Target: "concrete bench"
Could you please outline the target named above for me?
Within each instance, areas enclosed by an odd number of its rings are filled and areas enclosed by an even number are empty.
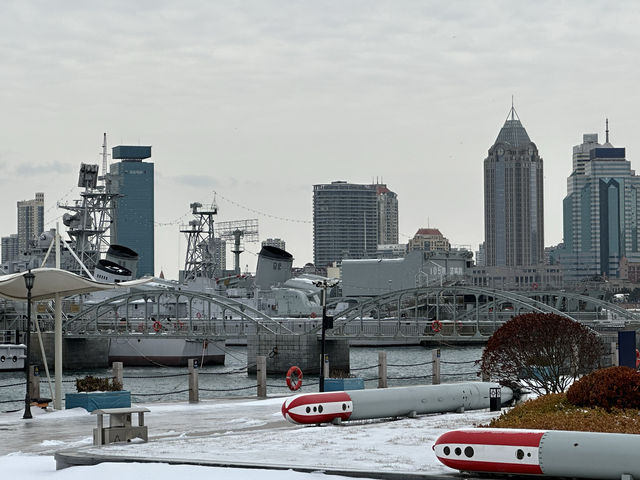
[[[144,425],[144,413],[151,411],[147,408],[143,407],[130,407],[126,408],[119,408],[97,409],[91,412],[93,415],[97,415],[97,427],[93,431],[93,445],[102,445],[110,443],[129,441],[134,438],[140,438],[146,442],[148,439],[148,433],[147,426]],[[132,425],[132,416],[135,412],[138,416],[138,420],[137,425]],[[109,416],[109,426],[105,427],[103,421],[104,414]]]

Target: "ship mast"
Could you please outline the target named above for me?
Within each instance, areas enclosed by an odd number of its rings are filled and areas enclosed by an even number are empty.
[[[210,206],[206,206],[203,210],[203,206],[200,202],[195,202],[190,204],[194,218],[188,224],[181,227],[180,232],[185,234],[187,238],[187,249],[184,268],[183,279],[185,283],[190,280],[194,280],[199,277],[213,279],[215,275],[220,273],[220,268],[221,260],[219,252],[220,248],[216,248],[214,234],[214,223],[213,216],[217,214],[217,206],[215,202]]]
[[[111,226],[113,222],[113,200],[121,195],[110,192],[109,183],[109,175],[106,171],[107,167],[107,145],[105,132],[103,139],[102,152],[102,176],[98,175],[99,166],[95,164],[81,164],[79,175],[78,186],[84,189],[80,194],[81,199],[77,199],[71,204],[58,204],[59,208],[70,211],[63,215],[63,224],[68,228],[67,232],[73,241],[72,247],[80,260],[91,273],[100,259],[102,253],[106,252],[111,242]],[[80,265],[76,262],[67,269],[86,277],[86,273]],[[102,180],[102,184],[98,186],[98,180]]]

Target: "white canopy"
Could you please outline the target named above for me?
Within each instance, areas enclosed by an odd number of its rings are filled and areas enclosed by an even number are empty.
[[[149,277],[120,283],[104,283],[90,280],[68,271],[54,268],[37,268],[30,271],[35,275],[34,284],[31,292],[33,300],[52,298],[57,294],[62,297],[96,291],[130,287],[146,283],[153,279]],[[23,277],[26,272],[21,272],[0,277],[0,296],[14,300],[27,300],[27,291]]]
[[[117,283],[103,283],[87,279],[73,273],[56,268],[38,268],[31,270],[35,277],[31,294],[32,300],[38,300],[56,298],[55,307],[55,388],[54,407],[61,410],[62,386],[62,333],[61,304],[59,300],[63,297],[96,291],[130,287],[146,283],[152,280],[150,276],[142,279]],[[14,300],[26,300],[28,296],[24,278],[25,272],[0,276],[0,296]],[[48,377],[48,370],[45,353],[41,342],[41,351]]]

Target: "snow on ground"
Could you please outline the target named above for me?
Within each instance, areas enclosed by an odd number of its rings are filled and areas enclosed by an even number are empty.
[[[486,423],[498,413],[485,410],[471,412],[429,415],[395,420],[347,422],[342,425],[300,426],[286,422],[279,411],[284,398],[273,398],[265,400],[225,400],[196,404],[149,404],[150,413],[145,414],[145,423],[149,428],[149,443],[138,442],[92,447],[91,431],[97,419],[81,409],[49,412],[33,409],[34,420],[21,420],[21,413],[0,414],[0,437],[4,438],[4,456],[0,456],[0,470],[5,478],[29,478],[65,480],[90,477],[94,480],[140,478],[175,479],[177,475],[214,475],[220,478],[239,479],[256,477],[256,470],[229,469],[161,464],[104,464],[93,467],[74,467],[56,472],[52,454],[60,450],[83,447],[88,453],[157,458],[158,462],[168,459],[182,459],[311,467],[438,474],[456,472],[439,463],[431,448],[438,436],[447,431]],[[260,479],[311,480],[315,474],[260,470]]]
[[[0,469],[4,478],[24,480],[92,480],[137,480],[153,478],[153,480],[174,480],[181,478],[217,478],[227,480],[242,480],[260,478],[260,480],[322,480],[341,479],[346,480],[347,477],[324,475],[320,473],[305,473],[290,471],[221,468],[184,465],[170,465],[159,463],[144,464],[140,463],[108,463],[92,466],[73,467],[58,471],[55,470],[55,462],[52,456],[8,455],[0,458]]]

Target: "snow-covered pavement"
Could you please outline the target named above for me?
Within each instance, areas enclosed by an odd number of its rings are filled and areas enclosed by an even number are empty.
[[[208,401],[193,405],[183,403],[143,405],[152,411],[144,416],[149,429],[149,443],[136,442],[92,447],[92,432],[97,418],[82,409],[46,412],[33,408],[34,420],[22,420],[22,413],[0,414],[0,456],[0,471],[18,478],[46,478],[48,473],[60,480],[74,479],[80,470],[84,479],[91,475],[92,480],[111,478],[148,478],[153,474],[154,480],[175,479],[176,475],[204,474],[199,469],[231,479],[256,477],[256,470],[228,469],[215,473],[208,467],[147,464],[104,464],[92,467],[75,467],[55,472],[53,454],[61,450],[80,447],[89,454],[147,458],[201,460],[222,463],[265,464],[323,469],[342,469],[433,474],[455,473],[437,461],[431,447],[438,436],[448,430],[486,423],[498,413],[485,410],[469,412],[431,415],[387,421],[349,422],[342,425],[299,426],[288,423],[279,412],[284,398],[272,398],[264,400],[228,400]],[[274,478],[307,480],[314,474],[260,470],[261,480]]]

